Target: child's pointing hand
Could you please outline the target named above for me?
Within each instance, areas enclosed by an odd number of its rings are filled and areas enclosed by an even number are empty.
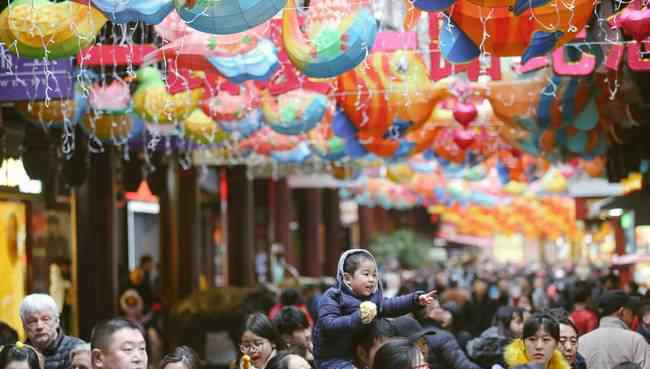
[[[425,306],[431,304],[436,300],[437,300],[437,291],[435,290],[430,291],[430,292],[423,294],[418,297],[418,301],[421,306]]]

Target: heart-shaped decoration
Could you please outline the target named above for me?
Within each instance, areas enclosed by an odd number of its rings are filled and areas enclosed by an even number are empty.
[[[645,8],[640,10],[631,10],[626,9],[620,17],[620,22],[625,33],[640,42],[650,37],[650,8]]]
[[[614,28],[622,28],[625,34],[632,37],[639,42],[646,40],[650,35],[650,9],[646,7],[641,7],[640,1],[635,1],[633,0],[624,10],[615,15],[610,17],[608,20],[609,25]]]
[[[478,114],[477,110],[474,104],[470,103],[462,102],[456,102],[453,112],[454,119],[460,123],[465,129],[477,118]]]
[[[453,135],[453,139],[456,144],[463,150],[465,150],[471,146],[475,142],[476,136],[474,132],[470,130],[462,129],[456,129]]]

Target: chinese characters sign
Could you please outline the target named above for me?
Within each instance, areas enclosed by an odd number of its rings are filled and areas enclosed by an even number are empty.
[[[66,98],[72,96],[73,60],[69,58],[48,61],[33,59],[20,58],[0,46],[0,101],[16,101],[54,99]]]

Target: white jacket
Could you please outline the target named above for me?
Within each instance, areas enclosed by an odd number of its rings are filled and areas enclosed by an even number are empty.
[[[599,328],[580,337],[578,349],[579,353],[585,358],[588,369],[611,369],[624,362],[632,362],[638,364],[641,369],[650,369],[650,346],[642,336],[636,332],[632,331],[623,321],[615,317],[610,317],[601,318]]]

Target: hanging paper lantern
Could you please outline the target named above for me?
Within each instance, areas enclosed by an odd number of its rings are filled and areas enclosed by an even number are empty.
[[[316,92],[301,89],[297,89],[281,95],[276,98],[270,96],[269,92],[265,90],[262,94],[262,100],[261,109],[265,122],[276,132],[287,135],[296,135],[308,132],[316,126],[323,118],[327,109],[328,101],[326,96]]]
[[[255,47],[246,52],[232,55],[214,56],[207,56],[208,61],[224,76],[234,83],[240,83],[250,80],[259,80],[264,81],[269,79],[276,71],[279,66],[279,62],[275,45],[268,39],[262,38],[255,42]],[[252,43],[254,42],[244,36],[242,43]]]
[[[83,127],[88,134],[96,137],[103,142],[119,144],[124,143],[138,130],[142,129],[141,124],[134,124],[133,116],[131,112],[129,87],[125,82],[117,80],[108,85],[102,86],[97,84],[91,87],[88,99],[89,111],[83,119]]]
[[[441,11],[445,10],[457,0],[404,0],[407,1],[417,8],[424,11],[433,12]]]
[[[496,56],[522,56],[522,65],[534,57],[541,56],[573,39],[591,18],[594,2],[589,0],[578,0],[572,3],[556,2],[540,3],[520,0],[521,9],[515,9],[515,14],[507,7],[489,7],[477,5],[470,0],[458,0],[449,10],[449,17],[444,17],[440,32],[440,47],[443,57],[453,63],[466,63],[478,57],[482,50]],[[489,38],[484,38],[484,33],[490,34]]]
[[[625,34],[633,38],[638,42],[642,42],[650,36],[650,8],[642,5],[641,1],[637,0],[633,0],[621,11],[609,18],[608,23],[614,28],[621,28]]]
[[[354,6],[348,1],[315,0],[310,3],[308,29],[305,34],[301,29],[295,0],[289,0],[288,4],[283,13],[283,27],[282,38],[285,49],[290,60],[295,67],[309,77],[327,78],[336,76],[355,67],[364,60],[372,48],[377,34],[377,23],[368,5],[362,2]],[[338,21],[332,19],[339,17]]]
[[[304,163],[304,161],[310,157],[311,153],[308,146],[305,142],[301,142],[294,148],[290,150],[284,151],[275,151],[271,152],[271,156],[274,161],[279,163],[288,164],[294,164],[298,165]]]
[[[268,24],[262,24],[244,32],[228,35],[216,35],[200,32],[188,27],[175,12],[167,16],[163,22],[155,27],[157,33],[167,41],[166,45],[147,56],[146,60],[160,60],[164,58],[173,60],[175,67],[207,72],[214,69],[234,83],[239,83],[249,80],[266,80],[279,68],[279,63],[276,46],[266,38],[269,28]]]
[[[202,32],[214,34],[231,34],[241,32],[254,27],[270,19],[280,11],[285,5],[288,0],[175,0],[176,9],[181,18],[191,27]]]
[[[560,193],[568,191],[568,183],[566,178],[557,170],[553,169],[548,171],[542,178],[542,187],[544,191],[551,193]]]
[[[357,138],[368,151],[382,157],[404,157],[420,152],[413,149],[424,150],[426,145],[418,144],[431,138],[428,131],[418,135],[410,133],[423,129],[437,101],[451,95],[447,81],[439,81],[434,85],[429,79],[427,69],[418,54],[411,52],[398,51],[393,53],[374,53],[368,59],[367,66],[360,66],[339,76],[338,83],[340,94],[338,102],[358,130]],[[383,93],[372,93],[377,90]]]
[[[358,131],[352,122],[348,118],[344,112],[337,108],[336,112],[335,112],[332,124],[332,131],[337,137],[343,140],[344,149],[345,155],[349,156],[352,158],[360,158],[366,156],[368,152],[363,145],[359,142],[357,137]]]
[[[0,14],[0,40],[9,51],[28,58],[42,58],[57,59],[76,55],[79,51],[91,45],[100,30],[107,21],[106,17],[95,8],[70,1],[56,3],[45,0],[17,0],[10,3]]]
[[[388,166],[386,173],[387,178],[394,182],[394,183],[403,184],[410,182],[414,178],[415,173],[408,163],[398,163],[400,164],[395,164]]]
[[[26,101],[16,102],[14,106],[17,112],[18,112],[29,121],[35,124],[43,124],[48,127],[61,127],[66,123],[74,126],[79,122],[87,110],[87,96],[84,91],[89,89],[91,81],[96,80],[96,74],[86,71],[80,71],[70,78],[75,80],[72,99],[28,102]]]
[[[159,23],[169,14],[174,10],[173,0],[87,0],[95,7],[101,11],[113,23],[119,24],[124,23],[141,21],[147,24],[154,25]]]
[[[578,155],[588,159],[604,154],[607,148],[607,138],[606,121],[602,118],[597,101],[599,92],[593,78],[585,79],[579,79],[575,77],[567,77],[553,76],[546,90],[554,89],[556,97],[542,93],[537,106],[537,124],[525,125],[531,133],[531,148],[549,157],[553,156],[559,159]]]
[[[285,152],[290,151],[296,147],[304,138],[300,136],[288,136],[277,133],[267,126],[264,126],[259,130],[250,135],[250,136],[239,141],[238,145],[238,149],[243,152],[251,152],[251,151],[263,156],[270,156],[272,152]]]
[[[317,127],[308,133],[309,146],[312,152],[322,159],[329,161],[334,161],[342,159],[346,155],[344,139],[336,136],[332,127],[332,122],[334,114],[329,108],[324,119]]]
[[[245,137],[258,130],[261,126],[261,115],[258,109],[259,103],[258,91],[253,83],[248,83],[241,88],[239,94],[231,94],[226,91],[220,91],[218,95],[212,97],[205,100],[202,105],[203,111],[216,121],[226,132],[237,133],[241,136]]]
[[[61,127],[66,120],[73,125],[77,124],[86,107],[84,101],[83,105],[77,103],[77,101],[68,99],[64,100],[52,100],[46,103],[41,101],[30,102],[26,101],[16,102],[14,106],[16,110],[27,120],[34,124],[42,124],[48,127]]]
[[[199,106],[199,103],[204,93],[203,88],[194,89],[189,91],[185,91],[172,95],[167,89],[159,70],[153,67],[142,67],[136,74],[139,84],[133,95],[133,109],[145,120],[152,123],[168,124],[182,119]]]
[[[186,137],[199,144],[216,144],[228,138],[228,135],[218,126],[216,122],[209,117],[200,109],[196,109],[182,121],[181,125]]]

